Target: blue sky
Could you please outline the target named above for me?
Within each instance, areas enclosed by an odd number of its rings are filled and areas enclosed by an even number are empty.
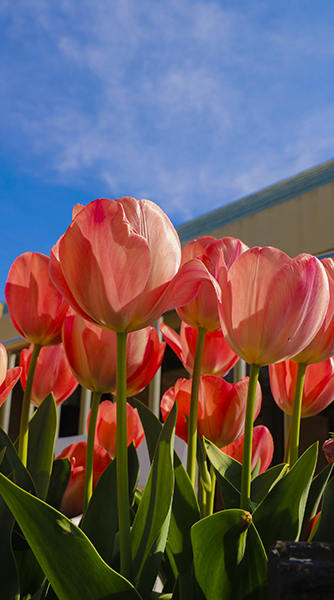
[[[27,250],[48,252],[69,224],[73,205],[104,196],[115,198],[127,195],[154,200],[165,210],[176,226],[334,157],[333,29],[334,11],[332,1],[280,0],[193,1],[189,0],[2,0],[0,7],[0,206],[1,210],[0,283],[0,300],[4,298],[3,290],[9,267],[17,255]]]

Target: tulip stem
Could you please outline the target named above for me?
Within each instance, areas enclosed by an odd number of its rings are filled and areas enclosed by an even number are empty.
[[[93,475],[94,453],[95,433],[99,404],[100,404],[101,394],[100,392],[94,391],[93,394],[92,401],[89,424],[87,440],[86,455],[85,485],[84,490],[84,506],[83,510],[86,511],[88,505],[92,495],[93,489]]]
[[[256,396],[257,384],[260,370],[260,366],[255,364],[250,364],[250,373],[248,389],[247,404],[245,420],[244,441],[243,457],[241,483],[241,491],[240,508],[248,511],[250,507],[251,468],[252,451],[253,424]]]
[[[210,467],[211,489],[209,493],[207,495],[207,516],[209,516],[213,514],[214,510],[214,505],[216,486],[216,477],[214,469],[211,463]]]
[[[24,466],[27,467],[28,445],[29,423],[30,405],[34,378],[39,354],[42,346],[39,344],[34,344],[34,346],[30,361],[27,379],[23,399],[20,424],[19,448],[18,453]]]
[[[293,411],[291,423],[290,456],[290,466],[293,466],[298,459],[299,447],[300,429],[301,413],[305,375],[307,365],[301,362],[298,366],[294,398]]]
[[[127,398],[126,375],[126,350],[127,332],[117,332],[117,356],[116,389],[117,394],[116,401],[117,405],[116,409],[117,415],[116,446],[117,495],[118,505],[119,531],[120,555],[120,571],[123,576],[131,581],[132,575],[131,542],[130,529],[130,516],[129,497],[128,474],[127,435]]]
[[[193,486],[195,489],[196,464],[197,442],[197,426],[198,404],[199,387],[200,383],[201,367],[205,338],[207,330],[203,328],[198,328],[197,342],[194,363],[190,404],[190,412],[188,426],[188,443],[187,466],[187,471]]]

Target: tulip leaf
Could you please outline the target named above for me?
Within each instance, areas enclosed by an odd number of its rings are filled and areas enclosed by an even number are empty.
[[[56,405],[53,394],[51,392],[34,413],[29,423],[29,439],[28,450],[27,467],[35,484],[38,495],[43,501],[46,497],[53,463],[54,447],[57,429],[57,412]]]
[[[42,501],[19,488],[5,477],[0,474],[0,491],[7,504],[14,515],[52,587],[60,600],[112,600],[127,598],[127,600],[139,600],[140,596],[130,583],[106,565],[83,532],[63,515]]]
[[[118,524],[117,501],[116,459],[114,459],[103,472],[97,483],[86,511],[80,524],[80,528],[83,530],[105,562],[110,566]]]
[[[71,470],[71,464],[69,458],[61,458],[54,460],[52,468],[46,502],[50,505],[57,510],[60,510],[61,503],[69,481]]]
[[[194,570],[199,600],[255,600],[265,600],[267,596],[266,592],[267,582],[267,557],[260,538],[252,522],[250,513],[239,509],[228,509],[201,520],[192,527],[191,535],[194,557]]]
[[[134,402],[137,409],[145,433],[145,437],[147,445],[150,461],[152,462],[157,444],[161,432],[162,426],[159,420],[153,412],[145,405],[140,401],[134,398]]]
[[[253,503],[258,504],[262,501],[269,492],[275,485],[286,473],[288,469],[288,464],[279,464],[269,469],[262,473],[252,480],[251,485],[251,499]]]
[[[0,472],[8,477],[13,473],[13,479],[16,484],[22,488],[35,494],[36,494],[35,486],[29,473],[22,463],[15,448],[10,439],[0,427],[0,450],[7,448],[0,466]]]
[[[240,504],[240,495],[241,475],[242,467],[240,463],[220,450],[217,446],[207,439],[203,438],[203,442],[209,459],[215,471],[218,485],[223,499],[224,507],[228,509],[233,508],[239,508]]]
[[[325,490],[323,499],[319,525],[318,524],[317,530],[312,540],[312,541],[325,542],[334,542],[334,521],[333,517],[334,495],[334,477],[328,483]]]
[[[136,587],[145,598],[152,589],[157,575],[165,548],[169,526],[174,488],[173,449],[175,425],[177,412],[177,407],[175,403],[162,429],[146,485],[134,521],[131,534],[132,540],[133,573]]]
[[[0,554],[0,570],[1,594],[3,598],[14,599],[20,595],[20,585],[18,572],[14,555],[12,550],[11,539],[14,522],[14,516],[12,515],[3,498],[0,495],[0,529],[1,533]]]
[[[260,535],[265,548],[269,551],[270,546],[278,540],[298,540],[300,534],[308,495],[317,460],[318,443],[315,443],[300,457],[288,473],[281,479],[276,484],[258,506],[253,513],[253,521]]]
[[[329,464],[312,480],[308,497],[305,510],[303,526],[301,539],[304,539],[304,535],[307,534],[309,527],[309,523],[316,515],[319,509],[319,505],[325,489],[332,472],[333,467],[333,463]]]
[[[200,518],[200,512],[196,497],[189,477],[182,463],[176,454],[174,455],[175,467],[175,486],[169,534],[168,539],[179,573],[183,573],[189,571],[192,565],[192,550],[190,536],[190,530],[193,524],[197,522]]]

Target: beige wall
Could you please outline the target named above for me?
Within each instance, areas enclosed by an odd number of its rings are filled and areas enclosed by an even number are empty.
[[[281,203],[217,229],[202,234],[210,234],[217,238],[228,236],[239,238],[249,246],[262,246],[271,245],[279,248],[292,257],[303,252],[314,254],[321,254],[334,250],[334,183],[330,183],[302,195]]]

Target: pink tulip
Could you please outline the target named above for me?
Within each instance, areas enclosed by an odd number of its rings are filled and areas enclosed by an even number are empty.
[[[208,332],[205,338],[203,355],[201,365],[201,375],[210,374],[222,377],[228,373],[235,365],[239,358],[230,348],[225,340],[221,330],[214,332]],[[191,374],[193,373],[194,362],[198,332],[198,330],[183,322],[182,321],[179,335],[172,329],[164,324],[160,324],[160,329],[163,334],[164,338],[183,364],[186,370]]]
[[[210,273],[215,277],[217,259],[221,251],[229,267],[241,253],[249,248],[239,240],[230,237],[226,237],[218,240],[210,236],[203,236],[187,244],[182,252],[182,258],[181,265],[192,259],[198,258],[207,268]],[[203,328],[210,332],[220,329],[217,301],[217,295],[215,290],[211,283],[207,281],[203,281],[200,285],[199,291],[195,298],[185,305],[178,308],[177,311],[181,319],[186,323],[196,329]]]
[[[75,377],[80,384],[90,390],[102,393],[112,392],[116,391],[116,334],[88,322],[78,315],[71,314],[66,317],[63,329],[63,342],[68,361]],[[158,332],[152,327],[148,327],[139,331],[129,333],[127,340],[127,395],[132,396],[142,391],[151,380],[162,363],[165,349],[165,344],[159,341]]]
[[[334,400],[334,357],[320,363],[312,364],[307,366],[305,376],[301,412],[301,418],[313,416],[325,409]],[[293,411],[294,396],[298,366],[295,362],[288,360],[287,361],[269,366],[270,385],[273,396],[276,403],[285,413],[292,415]]]
[[[60,509],[68,518],[72,518],[83,513],[84,490],[86,459],[86,442],[79,442],[71,445],[64,449],[57,459],[64,458],[69,458],[71,463],[71,470],[70,479],[62,501]],[[94,449],[93,478],[93,490],[103,472],[110,463],[110,459],[108,453],[101,447],[95,444]]]
[[[314,363],[322,362],[334,355],[334,260],[330,258],[321,259],[321,262],[325,268],[327,273],[329,286],[329,303],[325,318],[320,328],[315,336],[307,346],[297,355],[292,358],[294,362],[306,364],[308,365]]]
[[[327,461],[330,463],[334,462],[334,438],[329,438],[331,439],[326,440],[323,445],[322,448],[325,454]]]
[[[41,403],[52,391],[57,405],[59,405],[69,398],[78,386],[78,382],[74,377],[66,358],[63,346],[61,343],[59,346],[46,347],[41,348],[38,358],[31,396],[31,401],[37,408]],[[20,364],[22,368],[21,383],[23,390],[25,390],[27,381],[29,367],[33,349],[33,344],[27,349],[22,349],[20,357]]]
[[[7,370],[7,366],[8,362],[7,352],[4,346],[0,342],[0,407],[4,403],[13,388],[19,379],[21,375],[22,371],[22,367],[14,367]]]
[[[243,434],[249,378],[245,377],[236,384],[229,383],[222,378],[211,375],[203,375],[200,380],[197,427],[200,438],[204,436],[219,447],[223,447],[231,443]],[[175,401],[178,403],[178,413],[176,427],[176,434],[186,441],[188,440],[187,423],[185,415],[189,418],[191,386],[191,380],[179,379],[176,384],[163,395],[161,402],[161,410],[164,421],[166,419]],[[260,385],[258,382],[254,420],[260,411],[262,397]]]
[[[310,343],[323,323],[329,303],[329,285],[325,268],[317,258],[305,254],[291,259],[277,248],[251,248],[240,255],[229,268],[221,252],[217,265],[217,278],[221,286],[222,300],[219,304],[219,312],[223,333],[232,350],[250,364],[261,366],[281,361],[296,355]]]
[[[197,292],[202,279],[211,280],[219,296],[220,289],[216,281],[198,259],[191,260],[179,270],[181,258],[181,247],[177,233],[167,216],[157,205],[147,200],[138,201],[133,198],[126,197],[119,200],[100,199],[92,202],[78,212],[68,229],[51,251],[50,274],[53,282],[76,312],[89,321],[102,327],[117,332],[134,331],[150,325],[165,311],[189,302]]]
[[[109,456],[113,458],[115,456],[116,434],[116,425],[117,421],[116,412],[116,403],[105,401],[100,404],[98,411],[96,429],[95,443],[100,445],[108,452]],[[128,447],[133,441],[135,443],[135,447],[138,448],[144,438],[144,431],[137,410],[127,403],[127,443]],[[89,425],[90,413],[89,414],[87,424],[87,430]]]
[[[268,428],[262,425],[254,427],[253,431],[252,452],[251,470],[254,469],[260,459],[261,460],[259,473],[262,473],[267,470],[273,458],[274,444],[272,436]],[[243,462],[243,451],[244,437],[243,435],[231,444],[220,449],[225,453],[241,463]]]
[[[12,321],[19,334],[31,343],[46,346],[58,345],[61,341],[61,330],[63,321],[69,306],[50,279],[49,274],[49,257],[39,253],[28,252],[17,257],[10,269],[5,288],[5,296]]]

